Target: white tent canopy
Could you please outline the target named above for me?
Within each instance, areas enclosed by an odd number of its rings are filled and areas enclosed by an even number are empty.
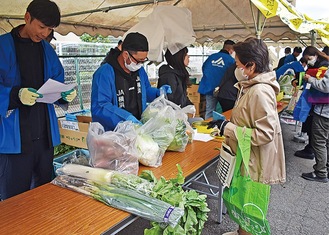
[[[274,17],[266,20],[265,25],[263,15],[259,12],[249,0],[145,0],[90,0],[68,1],[53,0],[58,4],[62,15],[60,26],[54,30],[63,35],[73,32],[78,35],[85,33],[93,35],[98,34],[105,36],[111,35],[115,37],[121,36],[133,26],[152,13],[156,5],[169,5],[186,8],[190,10],[192,14],[192,24],[196,37],[196,41],[203,43],[210,40],[214,42],[221,41],[227,39],[242,40],[248,37],[257,35],[261,38],[265,39],[269,39],[276,42],[283,39],[288,40],[310,39],[310,35],[302,35],[293,31],[281,21],[279,17]],[[0,34],[8,32],[14,27],[24,22],[23,17],[27,6],[31,0],[22,0],[18,1],[2,0],[0,11]]]

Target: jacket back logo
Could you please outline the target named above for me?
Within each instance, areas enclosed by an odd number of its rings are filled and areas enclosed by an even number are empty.
[[[225,66],[225,63],[222,57],[221,57],[216,60],[212,60],[212,65],[215,66],[221,67]]]

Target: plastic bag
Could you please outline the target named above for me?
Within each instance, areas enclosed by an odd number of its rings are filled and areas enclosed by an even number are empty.
[[[166,105],[162,110],[158,110],[157,114],[153,117],[149,118],[147,122],[137,129],[138,137],[137,145],[136,147],[138,151],[138,157],[141,164],[148,166],[157,167],[162,164],[162,158],[170,143],[174,140],[175,132],[177,124],[177,120],[175,117],[175,113],[173,109]],[[154,141],[158,145],[158,149],[154,144]]]
[[[288,69],[278,80],[278,82],[280,86],[280,91],[284,92],[285,95],[292,95],[293,91],[293,87],[291,83],[292,80],[295,79],[295,73],[293,69]]]
[[[131,121],[119,122],[114,131],[105,132],[103,126],[99,123],[95,122],[90,124],[90,125],[87,137],[87,144],[90,154],[90,166],[96,167],[103,168],[136,175],[138,174],[139,165],[135,143],[137,135],[135,131],[134,125]]]
[[[162,95],[149,104],[149,105],[143,113],[142,116],[141,121],[144,123],[150,119],[158,116],[160,112],[165,109],[169,112],[169,110],[173,110],[173,114],[162,114],[167,118],[168,122],[176,122],[175,130],[176,130],[173,142],[169,145],[167,150],[173,151],[177,151],[181,152],[185,151],[186,145],[193,140],[193,133],[194,135],[193,129],[188,121],[188,117],[187,114],[191,114],[194,115],[196,111],[194,105],[189,105],[183,108],[172,102],[168,100]]]
[[[312,105],[312,104],[308,102],[308,98],[310,90],[304,88],[304,89],[298,100],[294,109],[293,114],[294,120],[302,122],[305,122],[310,112]]]
[[[250,142],[251,138],[251,129],[246,129],[244,134],[243,132],[243,128],[239,127],[237,128],[238,142],[238,146],[236,156],[236,163],[231,184],[229,188],[225,188],[222,196],[229,215],[231,219],[238,223],[241,228],[251,234],[266,235],[271,235],[270,228],[267,218],[268,207],[269,203],[271,186],[253,181],[250,177],[248,163],[249,163],[251,146]],[[246,174],[244,177],[241,173],[241,165],[243,164],[246,170]]]
[[[286,110],[288,113],[292,113],[295,108],[298,101],[302,93],[302,89],[301,91],[298,86],[294,88],[294,91],[288,105]]]

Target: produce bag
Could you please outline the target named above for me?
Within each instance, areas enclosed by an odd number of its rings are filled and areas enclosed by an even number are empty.
[[[293,87],[291,83],[292,80],[295,79],[295,73],[293,69],[288,69],[278,80],[278,82],[280,86],[280,91],[284,92],[285,95],[292,95],[293,89]]]
[[[237,127],[238,145],[236,156],[236,163],[234,173],[230,187],[224,189],[223,195],[223,199],[231,219],[238,223],[242,229],[252,234],[257,234],[261,235],[270,234],[270,229],[268,221],[266,217],[268,209],[270,194],[270,185],[268,185],[252,181],[249,174],[249,169],[248,162],[249,164],[251,146],[250,142],[252,129]],[[246,172],[245,176],[241,176],[241,167],[242,163]]]
[[[167,113],[169,109],[175,111],[170,116],[166,116],[168,122],[172,123],[176,122],[174,138],[170,144],[167,148],[167,150],[172,151],[177,151],[181,152],[185,151],[186,146],[190,140],[191,143],[194,133],[192,128],[188,121],[187,113],[194,115],[195,113],[195,109],[194,105],[190,105],[183,108],[170,101],[166,99],[164,95],[161,95],[152,102],[148,106],[145,110],[142,115],[141,121],[144,123],[148,121],[148,120],[152,118],[157,118],[162,110],[167,109]]]
[[[114,131],[109,131],[105,132],[103,127],[100,123],[94,122],[90,123],[87,138],[87,144],[90,154],[90,162],[91,166],[96,167],[103,168],[136,175],[138,174],[139,165],[135,143],[137,135],[135,131],[134,124],[130,121],[125,121],[118,124]]]
[[[138,153],[138,158],[140,163],[147,166],[156,167],[160,166],[162,163],[162,158],[164,154],[168,147],[174,139],[177,124],[177,120],[175,118],[175,112],[171,107],[167,106],[158,111],[156,115],[152,117],[145,123],[137,129],[137,137],[136,146]]]

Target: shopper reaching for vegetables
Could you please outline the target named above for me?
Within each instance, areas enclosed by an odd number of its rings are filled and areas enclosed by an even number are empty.
[[[91,105],[92,121],[101,123],[106,131],[110,130],[114,130],[118,122],[129,120],[135,123],[140,123],[141,114],[145,110],[147,102],[151,102],[163,92],[172,93],[170,85],[164,85],[159,89],[151,87],[147,74],[143,67],[143,63],[148,61],[147,57],[149,48],[147,38],[138,32],[127,34],[123,41],[122,47],[122,51],[111,49],[106,59],[106,63],[97,69],[93,76],[91,99]]]

